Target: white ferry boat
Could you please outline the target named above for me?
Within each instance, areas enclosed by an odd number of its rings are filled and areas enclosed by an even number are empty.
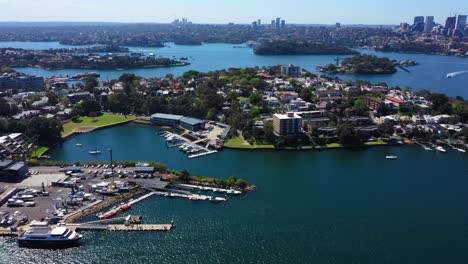
[[[79,241],[83,236],[65,227],[57,227],[53,228],[47,227],[33,227],[21,235],[18,239],[18,243],[20,247],[41,248],[57,249],[62,248],[66,248],[80,245],[79,244]]]

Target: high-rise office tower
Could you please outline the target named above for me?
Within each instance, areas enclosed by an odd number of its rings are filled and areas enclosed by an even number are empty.
[[[424,29],[425,24],[424,23],[425,20],[423,16],[416,16],[414,19],[413,27],[413,31],[420,32],[422,32]]]
[[[456,17],[455,28],[455,29],[460,30],[464,30],[466,26],[467,20],[467,15],[459,15]]]
[[[280,29],[281,18],[276,18],[276,29]]]
[[[456,17],[448,17],[446,20],[444,29],[454,29],[456,24]]]
[[[427,16],[426,19],[424,30],[426,32],[431,32],[434,27],[434,16]]]

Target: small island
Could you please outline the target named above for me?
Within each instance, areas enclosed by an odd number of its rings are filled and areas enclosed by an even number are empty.
[[[417,65],[417,62],[411,60],[399,61],[391,60],[386,57],[379,57],[371,55],[363,55],[359,54],[352,57],[344,59],[340,65],[330,64],[322,67],[318,67],[319,71],[328,73],[333,74],[392,74],[396,72],[398,67],[404,67],[413,66]]]
[[[202,45],[202,41],[194,39],[187,38],[189,39],[178,39],[174,41],[174,44],[177,45],[194,46],[200,46]]]
[[[270,42],[261,44],[254,49],[254,53],[258,55],[353,55],[358,53],[344,46],[333,44],[327,44],[305,41],[274,41]]]
[[[6,48],[0,48],[0,64],[6,66],[14,68],[29,67],[35,67],[49,69],[120,69],[143,68],[171,67],[178,66],[185,66],[191,63],[174,60],[167,58],[156,58],[152,56],[147,57],[141,56],[134,56],[123,54],[113,54],[109,51],[120,52],[128,52],[129,49],[109,46],[102,47],[96,47],[80,49],[60,49],[38,50],[33,50]],[[93,54],[88,52],[107,53],[105,54]]]

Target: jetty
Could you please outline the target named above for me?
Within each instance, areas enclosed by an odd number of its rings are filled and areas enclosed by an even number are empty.
[[[128,225],[120,224],[98,225],[94,225],[83,224],[79,225],[66,225],[66,227],[76,231],[169,231],[174,228],[174,224],[142,224]]]
[[[205,156],[219,152],[216,150],[212,150],[214,151],[210,151],[201,153],[188,156],[189,159],[191,159],[199,157]]]
[[[149,193],[144,195],[138,198],[131,200],[124,204],[131,206],[148,198],[156,194],[155,192],[151,192]],[[101,214],[100,214],[99,218],[103,218],[100,216],[110,215],[114,215],[118,213],[120,211],[121,207],[120,205],[114,207],[110,210]]]
[[[191,189],[195,189],[203,191],[210,191],[220,193],[233,194],[237,195],[242,193],[241,191],[237,191],[232,189],[228,189],[218,188],[213,187],[196,185],[186,184],[178,184],[177,187],[179,187]]]

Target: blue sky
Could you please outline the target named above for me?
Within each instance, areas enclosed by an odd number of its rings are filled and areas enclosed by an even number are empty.
[[[265,21],[269,21],[276,17],[281,17],[292,23],[323,24],[331,24],[338,22],[345,24],[397,24],[403,21],[411,21],[415,15],[434,15],[437,22],[443,22],[448,15],[456,13],[468,14],[467,0],[452,0],[448,1],[422,0],[303,0],[163,0],[0,0],[0,21],[68,21],[131,22],[170,22],[176,17],[187,17],[195,23],[225,23],[229,22],[242,23],[248,23],[259,18]]]

